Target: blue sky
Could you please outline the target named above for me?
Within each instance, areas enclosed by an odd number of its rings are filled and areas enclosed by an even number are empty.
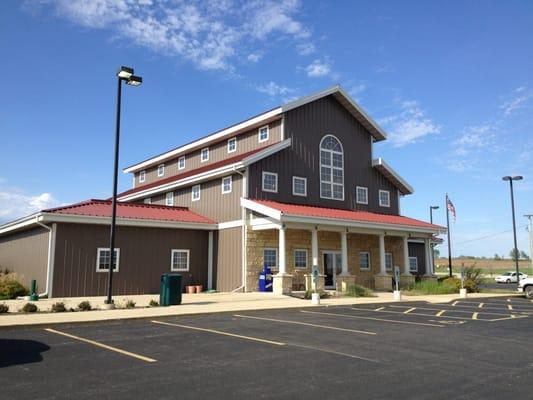
[[[0,98],[0,220],[6,221],[44,207],[110,195],[115,101],[115,69],[120,65],[132,66],[145,80],[140,88],[124,88],[121,159],[123,167],[300,96],[340,83],[389,134],[389,140],[375,146],[375,156],[382,156],[415,187],[415,194],[402,199],[402,214],[428,220],[428,205],[440,205],[434,221],[445,225],[444,196],[447,191],[458,210],[457,222],[452,226],[454,253],[478,255],[508,254],[512,244],[511,229],[509,189],[500,176],[521,173],[525,179],[516,185],[519,248],[529,252],[524,213],[533,213],[533,7],[532,1],[463,1],[441,2],[409,1],[247,1],[219,0],[203,1],[99,0],[19,1],[9,0],[0,2],[0,71],[3,79]],[[131,176],[121,175],[120,189],[131,186]]]

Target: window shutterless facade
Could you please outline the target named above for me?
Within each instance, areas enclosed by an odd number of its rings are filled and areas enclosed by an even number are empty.
[[[227,145],[227,152],[230,153],[235,152],[237,149],[237,140],[236,138],[232,138],[228,140]]]
[[[307,196],[307,178],[293,176],[292,187],[292,189],[293,195],[298,196]]]
[[[356,189],[356,202],[359,204],[368,204],[368,189],[367,187],[363,187],[357,186]]]
[[[201,162],[205,162],[209,160],[209,148],[205,148],[201,150],[201,154],[200,157]]]
[[[325,135],[320,143],[320,197],[322,198],[338,200],[344,200],[344,172],[343,151],[341,143],[332,135]]]
[[[392,253],[385,253],[385,261],[386,271],[392,271],[393,269],[393,257]]]
[[[360,252],[359,255],[359,264],[360,270],[369,270],[370,268],[370,253],[368,252]]]
[[[178,158],[178,170],[183,170],[185,167],[185,156],[182,156]]]
[[[277,266],[277,249],[275,248],[265,248],[264,250],[264,254],[263,265],[266,265],[271,268],[276,268]]]
[[[275,173],[263,171],[262,176],[262,190],[266,192],[270,192],[277,193],[278,191],[278,177],[277,173]]]
[[[167,193],[166,194],[165,201],[165,205],[168,206],[173,206],[174,204],[174,196],[173,192],[169,192]]]
[[[269,125],[259,128],[258,133],[258,142],[260,143],[265,142],[269,140]]]
[[[110,264],[110,255],[111,253],[109,248],[97,248],[96,268],[96,272],[108,272]],[[115,247],[114,252],[114,256],[113,271],[118,272],[119,270],[120,256],[120,249]]]
[[[390,207],[390,192],[385,190],[379,190],[379,205],[382,207]]]
[[[139,176],[139,183],[144,183],[146,178],[146,172],[147,171],[144,170],[140,171]]]
[[[297,268],[307,268],[308,264],[308,251],[305,249],[295,249],[294,252],[294,267]]]
[[[164,164],[160,164],[157,169],[157,176],[160,177],[164,176],[165,170],[165,166]]]
[[[191,200],[194,201],[199,201],[201,196],[201,189],[200,185],[196,185],[192,187],[191,192]]]
[[[222,178],[221,186],[221,190],[222,194],[224,194],[231,193],[232,189],[232,176],[230,176]]]
[[[418,271],[418,261],[417,257],[409,257],[409,271],[413,273],[419,272]]]
[[[189,262],[190,250],[186,249],[171,249],[171,271],[189,271]]]

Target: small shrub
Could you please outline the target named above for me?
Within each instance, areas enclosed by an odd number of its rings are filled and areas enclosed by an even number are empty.
[[[158,307],[159,305],[159,303],[155,300],[151,299],[149,303],[149,307]]]
[[[429,280],[412,283],[407,289],[407,294],[412,295],[427,295],[450,294],[456,293],[460,290],[457,286],[455,281],[449,281],[449,279],[453,280],[457,278],[449,278],[441,281],[435,281]],[[459,286],[460,288],[460,281]]]
[[[51,307],[51,311],[54,312],[63,312],[67,311],[67,310],[64,303],[62,302],[55,302]]]
[[[92,310],[92,307],[89,301],[82,301],[82,302],[78,304],[78,309],[81,311],[88,311]]]
[[[375,296],[372,290],[363,286],[356,284],[349,286],[347,291],[345,294],[350,297],[375,297]]]
[[[330,297],[329,296],[329,295],[326,291],[322,290],[320,290],[316,293],[319,293],[319,297],[322,299]],[[312,293],[314,293],[315,292],[311,290],[307,290],[304,295],[304,299],[311,299],[312,297]]]
[[[33,313],[38,311],[38,307],[34,304],[29,302],[22,307],[22,312],[27,313]]]
[[[16,279],[16,275],[9,273],[0,277],[0,300],[14,299],[20,296],[24,296],[28,294],[28,290],[20,283]]]
[[[9,306],[5,304],[0,304],[0,314],[5,313],[7,313],[9,310]]]
[[[443,285],[447,285],[454,288],[457,293],[461,287],[461,279],[456,277],[448,277],[442,281]],[[464,288],[470,293],[479,291],[478,290],[478,284],[475,279],[467,278],[465,274],[464,284]]]
[[[135,308],[136,303],[132,300],[127,300],[127,302],[125,304],[125,308],[130,309]]]

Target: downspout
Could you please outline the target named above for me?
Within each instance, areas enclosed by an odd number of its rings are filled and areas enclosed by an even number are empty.
[[[242,220],[241,235],[241,263],[242,267],[241,276],[241,286],[233,290],[232,292],[240,291],[242,289],[246,291],[246,231],[246,212],[245,208],[241,206],[241,216]],[[246,167],[245,173],[241,172],[234,168],[234,171],[242,176],[242,197],[247,198],[248,196],[248,168]]]
[[[54,262],[55,249],[56,227],[56,223],[53,223],[51,227],[42,223],[36,219],[36,224],[48,230],[49,231],[48,250],[47,272],[46,285],[45,292],[38,294],[39,298],[52,297],[52,290]]]

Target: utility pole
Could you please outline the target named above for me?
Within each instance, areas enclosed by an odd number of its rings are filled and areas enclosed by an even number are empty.
[[[533,214],[528,214],[524,217],[528,218],[529,222],[528,229],[529,233],[530,245],[530,258],[532,273],[533,275]]]

